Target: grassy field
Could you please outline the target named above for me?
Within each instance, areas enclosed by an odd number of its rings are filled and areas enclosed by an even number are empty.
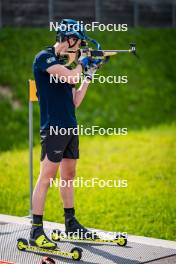
[[[128,188],[76,188],[75,192],[76,198],[76,207],[77,215],[80,221],[87,226],[92,227],[115,231],[125,231],[131,234],[141,235],[167,239],[175,239],[176,225],[176,202],[175,198],[176,178],[176,168],[175,164],[176,156],[176,125],[169,126],[165,125],[138,132],[130,132],[128,136],[120,136],[103,137],[97,136],[92,138],[86,137],[81,137],[81,158],[78,165],[77,177],[82,177],[85,179],[90,179],[94,177],[101,179],[128,180]],[[4,152],[0,156],[0,170],[2,176],[0,194],[1,199],[0,208],[1,213],[24,216],[28,214],[29,201],[28,182],[28,149],[24,150],[17,150]],[[62,204],[57,188],[54,185],[49,191],[45,211],[45,219],[58,222],[64,222]],[[39,170],[39,155],[40,147],[36,146],[34,150],[34,173],[36,181]]]
[[[128,127],[128,129],[138,129],[145,128],[165,123],[169,124],[176,119],[176,110],[175,106],[176,96],[175,87],[176,79],[174,62],[176,59],[176,51],[175,46],[176,30],[172,29],[132,29],[128,33],[120,32],[121,33],[114,32],[108,33],[108,38],[106,32],[97,32],[90,35],[99,41],[104,49],[124,49],[128,48],[131,41],[136,41],[140,60],[129,54],[120,54],[112,58],[98,73],[105,76],[111,75],[116,76],[128,75],[128,84],[110,84],[106,83],[102,84],[96,82],[92,84],[85,100],[77,112],[78,119],[80,124],[89,125],[95,124],[105,127]],[[1,60],[0,83],[0,112],[2,113],[0,125],[0,134],[4,136],[0,144],[0,150],[6,150],[14,148],[25,148],[27,145],[28,133],[28,94],[27,79],[33,78],[32,71],[32,64],[35,54],[45,47],[53,44],[55,39],[55,34],[47,29],[5,29],[0,32],[0,54]],[[34,111],[34,139],[38,144],[39,115],[37,103],[35,104]],[[20,107],[14,107],[13,102],[16,100]],[[9,92],[9,96],[3,96],[4,90]],[[9,44],[13,41],[12,46],[9,50]]]

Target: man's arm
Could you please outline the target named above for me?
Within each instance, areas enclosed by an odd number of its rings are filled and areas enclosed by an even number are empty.
[[[89,67],[86,72],[85,70],[84,73],[85,78],[81,85],[79,89],[77,90],[73,88],[73,99],[75,106],[75,107],[79,107],[85,96],[87,91],[87,89],[93,77],[93,76],[97,70],[97,67],[94,65],[93,67]]]
[[[50,74],[56,75],[61,78],[64,77],[64,81],[65,79],[67,83],[72,84],[78,83],[81,76],[82,71],[86,71],[85,70],[90,63],[93,62],[91,58],[89,57],[80,57],[78,61],[78,64],[76,68],[72,70],[70,70],[64,66],[59,64],[55,64],[47,68],[47,72]]]
[[[76,108],[78,108],[83,100],[86,94],[87,90],[88,87],[91,81],[92,80],[85,79],[81,84],[80,88],[77,91],[74,87],[73,90],[73,101]]]
[[[71,84],[75,84],[75,83],[79,82],[80,77],[82,72],[82,67],[79,63],[76,68],[72,70],[67,69],[65,66],[58,64],[51,66],[47,68],[47,72],[50,74],[57,75],[59,77],[64,77],[66,81],[67,82]]]

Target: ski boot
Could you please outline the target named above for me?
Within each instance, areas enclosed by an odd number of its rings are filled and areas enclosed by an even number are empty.
[[[48,238],[44,232],[43,227],[43,225],[42,225],[35,227],[34,226],[31,228],[30,235],[29,243],[31,246],[35,246],[41,248],[53,250],[57,248],[57,244],[53,242]]]
[[[82,239],[91,239],[93,240],[98,238],[97,234],[94,232],[92,232],[79,223],[75,216],[74,217],[74,213],[73,215],[68,216],[65,219],[65,232],[68,238],[69,237],[76,236],[77,238]]]

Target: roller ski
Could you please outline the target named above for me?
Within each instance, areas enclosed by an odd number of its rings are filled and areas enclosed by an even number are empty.
[[[124,235],[120,234],[116,235],[116,237],[112,239],[103,239],[95,235],[95,237],[89,237],[89,238],[77,236],[73,235],[74,236],[69,236],[65,233],[59,230],[56,229],[52,231],[51,236],[52,240],[56,242],[61,241],[73,241],[83,243],[83,242],[90,243],[110,244],[112,244],[120,246],[126,246],[127,242],[127,237]]]
[[[23,251],[28,250],[26,251],[34,252],[45,253],[53,255],[65,257],[69,257],[76,261],[80,260],[82,256],[82,249],[78,248],[79,247],[74,247],[70,252],[66,252],[62,251],[58,248],[53,249],[55,250],[43,248],[42,248],[35,246],[31,246],[26,239],[20,238],[17,241],[17,246],[18,250]]]
[[[119,234],[114,238],[116,239],[102,239],[94,232],[92,232],[81,225],[75,217],[73,212],[73,214],[67,215],[65,218],[65,233],[64,233],[59,230],[53,230],[51,234],[51,239],[56,242],[57,241],[69,241],[84,242],[102,243],[108,243],[117,245],[121,246],[125,246],[127,244],[127,240],[126,236]]]
[[[80,260],[82,256],[82,249],[76,247],[74,248],[69,252],[61,251],[57,246],[57,244],[50,240],[45,234],[43,230],[43,226],[42,225],[39,227],[34,227],[31,229],[29,243],[28,242],[26,239],[20,238],[17,241],[17,247],[20,251],[24,251],[26,250],[32,252],[46,253],[52,255],[60,256],[65,257],[69,257],[73,259],[74,260]]]

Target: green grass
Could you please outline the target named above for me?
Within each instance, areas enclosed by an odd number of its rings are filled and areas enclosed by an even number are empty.
[[[120,54],[111,58],[110,62],[103,67],[99,72],[100,75],[128,75],[128,84],[100,84],[96,82],[90,88],[86,98],[81,107],[77,112],[79,123],[86,125],[96,124],[105,127],[127,127],[130,129],[139,129],[165,123],[170,124],[176,119],[176,110],[175,106],[176,96],[175,86],[176,80],[175,69],[176,51],[175,47],[176,29],[132,29],[128,33],[120,32],[121,33],[113,32],[109,33],[105,32],[96,32],[90,35],[99,41],[104,49],[126,49],[131,41],[136,41],[140,60],[129,54]],[[27,80],[32,77],[32,64],[35,54],[45,47],[54,44],[55,34],[48,31],[48,29],[32,29],[28,28],[22,29],[6,28],[1,30],[0,35],[0,55],[1,59],[0,86],[8,86],[12,92],[12,100],[18,100],[21,105],[21,109],[17,110],[13,110],[11,104],[7,98],[0,96],[0,112],[3,112],[0,124],[0,134],[4,136],[1,139],[0,149],[5,150],[27,146],[28,130],[28,101]],[[38,141],[39,117],[38,107],[35,103],[34,112],[34,137],[36,144]],[[9,49],[9,43],[11,43],[11,47]]]
[[[76,202],[76,209],[77,215],[80,221],[87,226],[92,227],[115,231],[125,231],[131,234],[141,235],[167,239],[175,239],[176,225],[176,202],[175,198],[176,178],[176,168],[175,164],[176,156],[176,125],[165,125],[138,132],[130,132],[128,136],[94,137],[81,137],[81,158],[78,164],[77,177],[84,177],[84,179],[90,179],[96,177],[101,179],[128,180],[128,188],[75,188]],[[16,150],[4,152],[0,156],[0,170],[2,176],[0,194],[1,199],[0,210],[1,213],[24,216],[28,214],[29,200],[28,195],[28,149],[24,150]],[[45,219],[58,222],[63,222],[63,212],[61,199],[59,197],[57,188],[54,187],[49,190],[45,211]],[[34,150],[34,168],[35,182],[39,171],[39,155],[40,147],[37,145]]]

